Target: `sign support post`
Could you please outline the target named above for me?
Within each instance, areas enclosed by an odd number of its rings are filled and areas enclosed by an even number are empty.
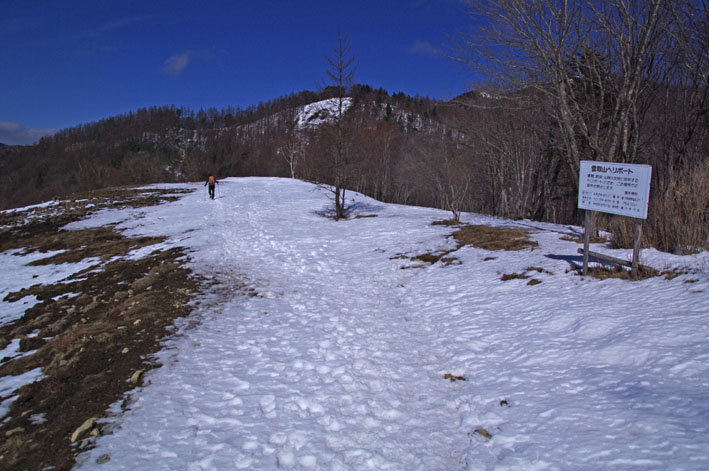
[[[639,257],[641,245],[642,231],[643,220],[638,218],[639,219],[635,219],[636,224],[635,229],[635,238],[634,242],[633,255],[632,268],[631,273],[633,277],[637,277],[638,273]]]
[[[588,273],[589,245],[590,245],[590,235],[592,228],[592,210],[585,210],[584,227],[584,237],[583,270],[583,274],[585,277]]]

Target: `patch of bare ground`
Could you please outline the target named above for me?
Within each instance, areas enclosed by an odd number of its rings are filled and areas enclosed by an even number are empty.
[[[542,283],[542,281],[536,278],[532,278],[532,276],[527,273],[532,272],[536,272],[541,275],[542,273],[551,275],[552,273],[540,267],[529,267],[522,273],[518,273],[504,274],[501,278],[502,281],[507,281],[515,279],[527,279],[531,278],[527,283],[527,285],[534,286]]]
[[[459,247],[468,245],[492,251],[502,250],[509,251],[517,251],[538,246],[537,242],[530,240],[529,237],[530,231],[525,229],[492,227],[481,225],[467,225],[455,231],[452,235],[458,243]]]
[[[453,226],[455,227],[462,226],[450,235],[457,241],[454,249],[416,255],[410,258],[413,261],[434,264],[440,261],[445,265],[460,264],[460,260],[455,257],[449,257],[449,255],[464,246],[468,245],[492,251],[502,250],[513,251],[536,247],[537,243],[529,239],[529,231],[524,229],[491,227],[480,225],[465,225],[454,219],[435,221],[433,225]],[[484,260],[492,260],[496,257],[489,257]]]
[[[411,261],[417,262],[421,262],[425,263],[434,264],[440,261],[445,266],[454,264],[458,264],[461,262],[455,257],[445,257],[453,251],[444,251],[439,253],[427,253],[415,256],[410,258]]]
[[[436,221],[435,221],[431,224],[433,225],[452,226],[458,226],[462,225],[462,222],[454,218],[449,219]]]
[[[512,273],[510,274],[504,274],[501,278],[502,281],[507,281],[515,279],[527,279],[531,277],[525,273]]]
[[[697,270],[692,269],[692,270],[685,268],[676,268],[671,270],[665,270],[661,272],[661,276],[662,274],[666,280],[672,280],[678,277],[683,275],[687,275],[696,274]],[[689,279],[685,279],[684,282],[690,284],[695,283],[699,280],[695,278],[691,278]]]
[[[177,198],[175,190],[140,190],[125,188],[92,192],[57,201],[55,205],[24,211],[0,213],[0,251],[19,249],[21,253],[59,251],[64,252],[35,261],[33,265],[75,262],[91,257],[99,259],[95,265],[55,284],[38,284],[7,295],[5,301],[14,301],[33,294],[40,301],[15,322],[0,326],[0,348],[4,348],[14,339],[20,339],[21,355],[0,359],[0,376],[20,374],[38,368],[42,369],[43,379],[18,389],[8,415],[0,422],[0,468],[4,470],[70,470],[78,453],[91,447],[102,431],[95,419],[105,416],[108,406],[125,397],[125,393],[141,384],[143,371],[158,366],[151,358],[160,348],[175,319],[190,314],[189,299],[199,289],[198,282],[183,265],[187,255],[179,248],[156,250],[140,260],[126,260],[125,256],[132,250],[161,243],[163,238],[128,238],[109,227],[70,231],[60,229],[67,223],[82,219],[92,212],[106,208],[139,207],[158,204]]]
[[[655,277],[660,275],[660,272],[652,268],[646,267],[639,267],[636,274],[634,276],[630,269],[618,265],[614,267],[600,266],[589,266],[587,275],[602,280],[612,278],[633,281],[639,281]]]

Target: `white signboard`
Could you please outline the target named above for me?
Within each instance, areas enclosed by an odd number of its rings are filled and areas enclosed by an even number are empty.
[[[648,165],[590,161],[580,161],[578,208],[643,219],[647,219],[647,211],[652,167]]]

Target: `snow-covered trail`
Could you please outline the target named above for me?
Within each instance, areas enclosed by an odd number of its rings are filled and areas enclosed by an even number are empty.
[[[180,245],[190,248],[190,267],[210,284],[197,303],[193,318],[179,322],[179,332],[158,356],[164,366],[145,375],[150,384],[136,391],[130,409],[112,420],[116,433],[99,437],[96,449],[82,455],[83,469],[122,470],[312,469],[317,470],[562,470],[709,469],[709,253],[680,257],[643,249],[643,262],[659,268],[690,267],[674,279],[658,277],[642,281],[584,279],[567,271],[579,244],[559,239],[568,227],[466,214],[463,219],[471,224],[529,226],[539,248],[520,252],[488,251],[465,246],[454,253],[460,263],[407,270],[409,257],[450,247],[449,228],[430,224],[449,215],[439,210],[382,204],[355,194],[358,212],[376,217],[335,222],[318,214],[329,203],[322,190],[300,181],[262,178],[226,180],[214,201],[206,200],[202,191],[158,207],[97,214],[84,225],[116,223],[130,235],[171,235],[165,246]],[[530,278],[502,281],[502,274],[524,275]],[[467,379],[450,382],[442,376],[447,373]],[[615,256],[628,256],[627,251],[612,251]]]
[[[212,347],[224,366],[220,376],[249,382],[249,390],[239,398],[243,405],[235,414],[251,411],[251,416],[241,418],[240,440],[248,440],[250,450],[245,450],[243,466],[272,468],[274,456],[278,465],[315,466],[319,460],[324,467],[336,470],[339,463],[353,469],[454,469],[463,451],[449,442],[458,423],[453,413],[438,402],[440,390],[449,387],[437,372],[436,355],[416,337],[417,330],[428,326],[413,325],[401,303],[407,278],[413,276],[379,246],[390,247],[420,236],[421,227],[391,224],[398,229],[363,237],[346,222],[335,223],[315,213],[323,203],[320,191],[314,191],[312,204],[294,212],[292,195],[281,194],[283,184],[234,187],[237,204],[233,206],[219,198],[214,208],[214,230],[223,241],[225,271],[238,267],[252,276],[258,276],[256,290],[266,298],[233,299],[234,307],[223,310],[244,315],[219,318]],[[447,443],[451,456],[426,456],[432,450],[441,450],[430,442]],[[224,345],[222,333],[225,329],[234,331],[234,343]],[[292,224],[288,231],[283,231],[284,218]],[[372,450],[372,442],[381,444]]]
[[[220,187],[220,195],[201,217],[211,232],[208,259],[214,263],[212,273],[219,295],[205,302],[203,324],[183,339],[174,362],[154,374],[152,381],[161,385],[160,391],[180,392],[172,398],[146,390],[135,407],[151,410],[140,425],[141,413],[128,414],[124,427],[141,434],[139,450],[112,448],[108,437],[111,460],[100,469],[178,469],[191,462],[193,469],[271,469],[290,466],[301,469],[458,469],[470,439],[456,432],[461,420],[453,406],[440,400],[448,394],[453,398],[458,386],[443,379],[442,350],[428,342],[432,327],[409,313],[406,305],[407,283],[417,271],[400,269],[404,262],[380,247],[401,247],[402,252],[444,244],[443,229],[422,228],[418,221],[390,215],[389,230],[355,234],[349,221],[335,222],[315,213],[323,208],[322,192],[314,189],[311,201],[303,201],[301,183],[293,183],[297,195],[288,195],[288,185],[243,182]],[[257,295],[244,297],[237,284],[246,283]],[[387,212],[371,220],[380,225]],[[292,225],[283,232],[283,220]]]

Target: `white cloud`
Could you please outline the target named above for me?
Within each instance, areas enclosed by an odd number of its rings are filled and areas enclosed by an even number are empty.
[[[209,48],[204,50],[190,50],[171,56],[164,61],[160,72],[164,74],[175,76],[179,76],[194,60],[199,61],[208,61],[215,55]]]
[[[174,55],[166,59],[163,64],[161,71],[166,74],[175,76],[179,76],[189,64],[194,54],[190,51],[187,51],[180,54]]]
[[[441,53],[439,49],[433,46],[430,42],[423,40],[416,40],[413,44],[408,50],[409,54],[420,55],[435,56],[439,56]]]
[[[56,133],[56,129],[26,128],[18,122],[10,121],[0,121],[0,143],[11,145],[26,145],[35,143],[42,137]]]

